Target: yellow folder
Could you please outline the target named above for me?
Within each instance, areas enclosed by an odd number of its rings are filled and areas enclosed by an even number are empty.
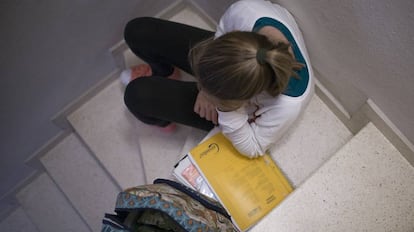
[[[258,158],[250,159],[242,155],[235,149],[231,143],[222,133],[218,133],[195,147],[189,153],[190,158],[193,163],[207,182],[221,203],[231,216],[234,224],[243,232],[255,224],[283,200],[293,189],[270,156],[267,154]]]

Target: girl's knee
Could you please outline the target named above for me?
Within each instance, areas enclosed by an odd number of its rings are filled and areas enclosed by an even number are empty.
[[[154,112],[153,109],[155,105],[151,103],[154,96],[154,89],[151,83],[151,77],[142,77],[136,79],[128,84],[126,88],[124,96],[124,100],[125,104],[130,112],[138,119],[143,122],[147,124],[162,126],[162,127],[169,124],[169,122],[159,119],[153,116]]]
[[[126,88],[125,90],[124,97],[124,102],[126,106],[130,109],[132,108],[136,108],[136,105],[139,105],[139,103],[143,97],[142,95],[143,95],[140,89],[142,89],[140,83],[140,78],[137,78],[129,83]]]
[[[156,19],[151,17],[139,17],[134,19],[133,19],[129,21],[126,25],[125,30],[128,31],[132,29],[138,29],[142,28],[149,27],[156,21]]]
[[[130,82],[127,86],[125,90],[124,97],[124,102],[128,109],[132,111],[138,112],[145,111],[146,108],[149,107],[149,102],[153,97],[154,91],[154,87],[152,83],[152,77],[140,77]]]
[[[127,42],[131,40],[137,39],[137,35],[138,36],[146,35],[150,29],[154,28],[154,24],[156,23],[156,19],[151,17],[141,17],[133,19],[126,24],[124,31],[124,37]]]

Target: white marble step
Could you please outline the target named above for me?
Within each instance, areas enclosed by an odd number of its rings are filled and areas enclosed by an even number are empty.
[[[145,130],[140,130],[139,142],[140,144],[140,152],[142,156],[143,164],[147,181],[147,183],[151,183],[158,178],[171,178],[171,174],[173,169],[174,164],[178,161],[187,136],[190,134],[191,128],[181,125],[177,125],[177,130],[170,134],[167,134],[154,127],[142,124],[140,128],[145,128]],[[141,132],[145,131],[145,133]]]
[[[209,132],[193,128],[192,129],[188,135],[180,153],[181,155],[182,156],[186,154],[193,148],[198,144],[204,139],[207,137]]]
[[[370,123],[330,159],[273,211],[255,226],[251,231],[352,231],[414,231],[414,169],[372,123]]]
[[[144,170],[142,164],[141,156],[139,152],[139,143],[138,138],[139,132],[136,126],[138,122],[126,108],[123,101],[123,97],[124,87],[120,81],[116,80],[70,115],[68,119],[78,134],[91,150],[99,161],[123,189],[128,187],[145,184]]]
[[[42,157],[41,161],[44,166],[51,177],[64,193],[89,225],[93,231],[100,231],[102,224],[102,219],[105,213],[109,213],[113,212],[117,195],[121,190],[111,179],[108,175],[78,138],[73,134],[71,134],[55,147]]]
[[[148,183],[152,183],[156,178],[166,178],[171,179],[174,165],[178,162],[178,160],[203,139],[207,134],[208,132],[197,129],[181,125],[178,125],[177,129],[178,130],[171,134],[166,134],[152,127],[146,133],[140,134],[140,144],[142,157],[145,171]]]
[[[181,23],[186,24],[200,28],[205,29],[203,30],[215,31],[215,27],[211,25],[211,23],[206,22],[205,17],[204,19],[202,15],[203,13],[192,7],[186,7],[180,11],[172,16],[168,18],[168,20]]]
[[[351,139],[352,134],[344,125],[321,100],[317,95],[314,95],[303,115],[287,133],[271,150],[271,155],[281,169],[290,181],[293,186],[298,186],[304,181],[317,169],[338,150]]]
[[[0,231],[15,232],[38,232],[37,228],[36,227],[20,206],[19,208],[14,211],[6,218],[0,223]]]
[[[44,232],[67,231],[87,232],[91,231],[72,206],[64,195],[58,188],[48,175],[44,173],[42,174],[19,192],[16,196],[22,208],[33,223],[37,227],[38,231]]]

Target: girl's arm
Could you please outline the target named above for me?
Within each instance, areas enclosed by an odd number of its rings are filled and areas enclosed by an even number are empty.
[[[291,126],[298,116],[300,112],[300,107],[296,107],[294,103],[288,103],[293,105],[286,107],[283,105],[278,105],[262,109],[259,116],[252,122],[250,122],[247,114],[243,107],[235,111],[227,112],[218,111],[219,117],[218,119],[220,127],[223,133],[233,144],[238,151],[244,155],[251,158],[257,157],[263,155],[287,130]]]

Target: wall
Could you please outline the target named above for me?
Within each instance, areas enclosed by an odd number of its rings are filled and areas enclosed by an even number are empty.
[[[410,141],[414,142],[414,74],[413,70],[414,50],[414,30],[412,30],[414,21],[414,1],[408,0],[367,0],[363,1],[357,0],[342,1],[338,0],[315,0],[311,1],[291,0],[274,0],[284,6],[293,14],[302,30],[311,58],[312,64],[318,73],[318,77],[346,108],[352,114],[370,97],[386,115]]]
[[[122,39],[123,28],[127,21],[137,16],[154,16],[175,0],[128,0],[118,1],[80,0],[66,1],[44,0],[31,1],[17,0],[1,0],[0,5],[0,107],[0,133],[1,143],[0,152],[1,156],[0,167],[0,197],[34,170],[24,165],[24,160],[58,133],[59,129],[51,122],[51,118],[65,106],[87,90],[101,78],[116,69],[108,49]]]

